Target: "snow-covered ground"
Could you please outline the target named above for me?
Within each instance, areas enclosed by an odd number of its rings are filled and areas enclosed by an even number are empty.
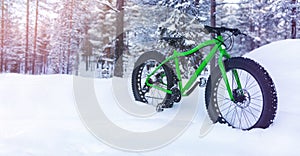
[[[205,131],[207,118],[204,102],[204,89],[201,88],[194,92],[191,97],[184,98],[180,104],[176,104],[175,108],[159,113],[147,118],[132,117],[117,106],[117,98],[113,90],[113,79],[98,79],[94,81],[95,92],[100,104],[108,118],[117,125],[132,131],[148,131],[157,129],[169,123],[180,109],[191,107],[190,103],[197,103],[199,110],[189,126],[184,133],[171,143],[155,150],[144,152],[128,152],[115,149],[99,141],[88,129],[83,123],[78,111],[75,99],[73,77],[64,75],[34,76],[11,74],[0,74],[0,156],[37,156],[70,155],[74,156],[117,155],[140,155],[144,156],[161,155],[215,155],[229,156],[236,155],[243,155],[247,156],[258,155],[299,155],[300,151],[300,122],[300,100],[299,96],[300,78],[300,40],[283,40],[260,48],[245,56],[254,59],[266,68],[275,82],[279,98],[278,112],[273,125],[267,129],[256,129],[249,131],[243,131],[231,128],[225,125],[217,124],[211,127],[209,131]]]

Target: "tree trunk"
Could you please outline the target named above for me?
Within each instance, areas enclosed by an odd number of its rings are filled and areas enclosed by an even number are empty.
[[[38,11],[39,5],[39,0],[36,0],[36,15],[35,24],[34,39],[34,51],[32,63],[32,73],[34,76],[35,72],[35,65],[36,67],[35,63],[36,61],[37,45],[37,33],[38,35],[37,31],[38,25],[38,21],[39,9]]]
[[[296,39],[296,18],[295,20],[296,12],[296,7],[293,7],[292,10],[292,14],[293,18],[292,16],[291,27],[292,25],[291,30],[292,28],[291,33],[291,37],[292,39]],[[294,4],[295,5],[297,1],[298,0],[292,0],[292,4]]]
[[[215,27],[216,25],[216,0],[211,0],[211,15],[210,19],[211,18],[210,22],[212,27]],[[214,56],[210,63],[211,69],[214,69],[216,63],[216,59]],[[215,37],[213,33],[212,36],[213,37]]]
[[[4,58],[3,58],[4,56],[4,21],[5,23],[4,18],[4,13],[5,9],[4,4],[4,0],[2,0],[2,11],[1,26],[1,53],[0,68],[0,73],[3,72],[3,66],[4,62],[3,64]]]
[[[71,44],[72,34],[70,33],[68,46],[67,59],[67,67],[66,71],[67,69],[67,74],[71,73],[70,72],[70,62],[71,48]],[[69,30],[72,31],[73,27],[73,12],[74,4],[74,0],[71,0],[70,16],[70,23]]]
[[[80,60],[79,59],[80,57],[78,51],[76,54],[76,64],[75,68],[76,66],[75,71],[75,75],[78,76],[79,74],[79,66]]]
[[[85,60],[86,64],[85,62],[86,67],[86,71],[90,70],[89,69],[89,56],[87,55],[85,56]]]
[[[43,58],[41,59],[43,59],[42,72],[44,74],[46,74],[47,73],[46,68],[47,70],[47,58],[46,54],[43,54]]]
[[[211,26],[214,27],[216,26],[216,14],[215,16],[216,10],[216,0],[211,0]]]
[[[29,52],[29,14],[30,0],[27,0],[27,6],[26,21],[26,40],[25,55],[25,74],[28,73],[28,58],[29,54],[28,56]]]
[[[117,8],[120,12],[118,13],[117,22],[117,31],[116,33],[117,37],[115,51],[115,59],[116,63],[115,66],[114,75],[118,77],[122,77],[123,75],[123,62],[122,57],[124,49],[124,13],[124,0],[118,0],[117,3]]]

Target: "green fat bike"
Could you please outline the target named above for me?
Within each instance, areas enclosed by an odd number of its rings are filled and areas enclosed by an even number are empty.
[[[224,40],[223,33],[230,33],[230,37],[244,34],[238,29],[234,29],[223,27],[215,27],[205,26],[204,30],[209,33],[217,35],[214,39],[208,40],[187,51],[181,52],[174,50],[173,54],[167,58],[159,52],[147,52],[140,56],[136,62],[132,75],[132,88],[135,100],[141,102],[154,105],[158,111],[163,111],[164,108],[171,108],[175,102],[179,102],[183,96],[188,96],[201,82],[203,86],[203,80],[197,81],[201,73],[216,55],[217,66],[210,70],[211,72],[205,84],[205,101],[208,114],[213,123],[226,123],[234,128],[245,130],[249,130],[253,128],[267,128],[272,124],[276,114],[278,100],[275,86],[270,76],[265,69],[256,62],[250,59],[241,57],[231,57],[226,49],[226,45]],[[194,54],[201,49],[209,46],[213,48],[199,64],[187,82],[183,83],[181,74],[179,57],[187,57]],[[170,38],[174,41],[178,38]]]

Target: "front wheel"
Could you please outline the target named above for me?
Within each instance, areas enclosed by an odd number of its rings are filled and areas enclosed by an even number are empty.
[[[230,98],[227,89],[220,72],[219,68],[216,68],[209,77],[205,93],[206,106],[210,117],[213,122],[227,123],[228,125],[238,129],[249,130],[253,128],[268,128],[273,122],[277,108],[277,95],[274,83],[266,70],[257,63],[247,58],[238,57],[226,60],[224,63],[226,70],[229,83],[235,100],[233,102]],[[235,70],[238,75],[243,89],[239,89],[236,79],[233,73]]]

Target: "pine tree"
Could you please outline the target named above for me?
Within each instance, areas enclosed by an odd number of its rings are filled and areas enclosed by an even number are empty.
[[[2,23],[3,23],[3,28],[5,28],[3,31],[3,44],[2,44],[5,50],[2,57],[3,61],[2,60],[3,66],[3,71],[8,72],[19,72],[21,71],[21,67],[24,51],[22,51],[24,38],[23,37],[22,25],[20,24],[20,20],[23,16],[20,14],[14,14],[17,9],[20,13],[24,13],[20,6],[25,3],[18,1],[12,0],[10,1],[6,1],[4,2],[5,10],[3,15],[5,17]]]

